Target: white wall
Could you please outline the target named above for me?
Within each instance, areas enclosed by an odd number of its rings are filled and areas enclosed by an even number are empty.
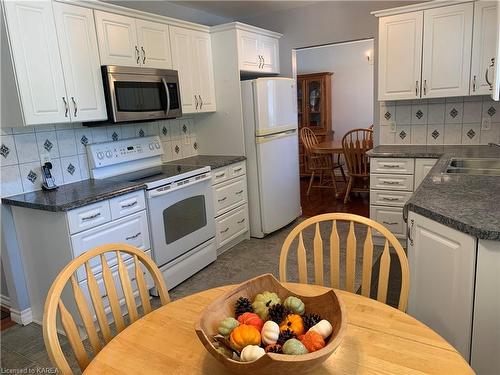
[[[367,61],[366,56],[368,52],[373,56],[373,39],[298,50],[296,53],[298,74],[304,74],[328,71],[334,73],[332,77],[332,121],[336,139],[341,139],[346,132],[352,129],[369,127],[373,122],[373,63]]]

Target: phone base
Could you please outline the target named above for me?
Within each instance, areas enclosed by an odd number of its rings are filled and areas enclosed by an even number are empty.
[[[55,190],[58,188],[58,187],[59,186],[55,185],[49,187],[44,181],[42,184],[42,190],[48,191]]]

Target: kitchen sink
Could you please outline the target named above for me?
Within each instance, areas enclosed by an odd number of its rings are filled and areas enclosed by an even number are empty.
[[[500,158],[452,158],[448,165],[445,173],[454,174],[483,175],[500,176]]]

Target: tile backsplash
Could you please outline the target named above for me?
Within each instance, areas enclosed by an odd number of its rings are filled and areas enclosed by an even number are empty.
[[[161,139],[164,151],[163,161],[170,161],[198,154],[199,145],[197,141],[194,120],[187,118],[173,120],[168,120],[145,123],[130,124],[95,127],[84,127],[81,123],[71,124],[42,125],[32,127],[4,128],[0,130],[0,192],[2,197],[41,189],[41,185],[43,181],[41,174],[41,164],[45,154],[49,155],[53,166],[52,173],[57,185],[65,184],[90,178],[85,146],[92,143],[144,136],[159,135]]]
[[[380,144],[407,144],[426,145],[461,144],[465,145],[484,144],[491,142],[498,142],[500,138],[500,103],[491,100],[490,96],[477,96],[475,97],[464,97],[414,100],[402,101],[380,102]]]

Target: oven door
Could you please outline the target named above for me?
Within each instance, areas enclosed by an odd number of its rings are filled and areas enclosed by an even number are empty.
[[[189,182],[172,190],[162,191],[162,187],[148,191],[148,204],[153,245],[153,255],[158,266],[162,266],[214,237],[215,233],[214,214],[211,178],[210,173],[208,176],[198,180],[191,178]]]
[[[122,122],[155,119],[174,118],[182,116],[179,86],[177,75],[141,74],[121,73],[107,72],[107,94],[108,106],[111,112],[109,117],[112,117],[114,122]]]

